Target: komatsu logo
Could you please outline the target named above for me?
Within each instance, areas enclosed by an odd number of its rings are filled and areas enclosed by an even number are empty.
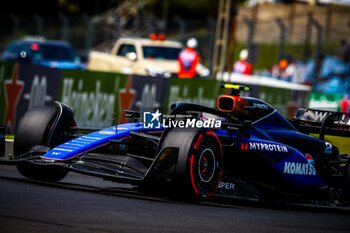
[[[249,142],[249,149],[252,150],[257,150],[270,151],[281,152],[288,153],[288,149],[287,146],[280,145],[276,144],[264,143],[253,142]],[[248,143],[244,144],[243,142],[241,145],[241,149],[243,149],[247,150],[248,148]]]
[[[284,169],[283,173],[287,174],[298,175],[310,175],[314,176],[316,175],[316,171],[314,167],[310,164],[304,163],[286,162],[284,164]]]

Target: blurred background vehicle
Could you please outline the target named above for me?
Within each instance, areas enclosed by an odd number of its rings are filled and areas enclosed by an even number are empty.
[[[98,54],[106,59],[90,69],[128,73],[143,74],[161,77],[172,73],[164,52],[159,57],[160,50],[151,50],[158,53],[149,56],[141,49],[132,48],[126,41],[123,50],[118,51],[113,48],[118,40],[125,38],[132,38],[139,42],[143,38],[148,38],[151,33],[164,34],[168,40],[183,44],[191,37],[198,39],[198,51],[201,63],[209,69],[211,80],[251,84],[252,82],[266,85],[266,89],[260,89],[259,97],[276,106],[299,106],[310,101],[309,107],[320,108],[320,104],[328,110],[337,110],[340,101],[344,98],[344,94],[350,94],[350,0],[239,0],[235,1],[227,0],[166,0],[162,1],[136,0],[91,0],[89,4],[82,0],[58,0],[46,1],[44,5],[38,0],[29,1],[15,0],[3,6],[0,10],[1,31],[0,36],[0,53],[4,53],[9,43],[25,35],[38,35],[53,39],[69,42],[83,61],[88,63],[89,55]],[[244,60],[252,66],[251,74],[243,75],[233,72],[234,63],[240,60],[239,53],[246,48],[248,56]],[[299,90],[300,89],[310,91],[310,95],[301,96],[296,99],[285,89]],[[174,94],[171,100],[177,101],[180,94],[188,98],[189,92],[180,90],[176,94],[173,88]],[[203,99],[202,91],[196,99]],[[278,67],[281,61],[287,67]],[[205,85],[205,81],[199,80],[198,84]],[[154,98],[149,97],[148,103],[152,103]],[[89,80],[95,77],[95,72],[88,72],[93,76]],[[274,91],[276,87],[281,88],[280,92]],[[145,90],[145,98],[150,95]],[[167,64],[163,69],[161,64]],[[112,60],[119,61],[112,64]],[[138,102],[138,106],[145,105]],[[107,87],[100,89],[106,91]]]
[[[55,40],[47,40],[43,37],[39,36],[27,36],[22,39],[11,42],[9,46],[5,50],[2,54],[1,59],[2,61],[18,62],[24,64],[31,64],[45,66],[53,68],[78,69],[84,69],[85,65],[81,61],[73,47],[67,42]]]
[[[166,40],[164,34],[156,34],[152,33],[149,39],[145,38],[129,37],[123,37],[118,39],[109,53],[105,52],[94,51],[90,52],[87,65],[88,69],[93,70],[111,71],[128,74],[147,75],[155,77],[164,77],[168,78],[172,76],[175,76],[179,69],[178,57],[183,48],[183,44],[177,41]],[[199,75],[205,73],[206,68],[201,64],[198,64],[196,71]]]
[[[98,54],[105,59],[90,69],[103,70],[108,72],[44,69],[37,67],[32,72],[24,71],[28,66],[17,66],[10,62],[0,62],[0,83],[5,89],[0,92],[8,95],[12,98],[0,97],[0,105],[7,107],[0,110],[0,124],[15,126],[17,118],[22,114],[29,103],[47,103],[56,98],[76,108],[77,116],[80,122],[89,127],[101,127],[110,122],[110,115],[114,112],[121,116],[120,109],[158,109],[172,102],[181,101],[191,102],[214,107],[220,81],[254,86],[252,96],[260,98],[274,106],[281,112],[291,118],[298,107],[306,107],[337,111],[339,109],[348,110],[346,102],[340,103],[350,91],[350,0],[305,1],[293,0],[162,0],[91,0],[88,5],[84,0],[55,0],[42,2],[38,0],[16,0],[8,2],[0,10],[0,53],[7,53],[6,49],[12,41],[16,41],[25,35],[38,35],[46,38],[69,42],[83,61],[87,63],[89,59]],[[153,33],[166,35],[167,41],[172,41],[171,51],[179,51],[189,38],[196,38],[199,46],[195,49],[201,56],[200,62],[210,70],[210,79],[182,80],[178,78],[167,79],[153,78],[148,76],[163,77],[176,73],[171,64],[177,64],[176,60],[168,59],[168,52],[164,51],[164,41],[148,41],[150,49],[142,49],[141,38],[147,38]],[[248,50],[244,60],[251,65],[250,75],[233,73],[234,63],[239,60],[242,49]],[[21,62],[30,62],[28,51],[32,52],[30,48],[24,53],[25,57]],[[128,37],[118,49],[114,49],[116,42]],[[169,53],[173,59],[176,53]],[[160,49],[155,44],[163,44]],[[130,73],[144,75],[124,75]],[[56,63],[46,62],[50,66]]]
[[[69,41],[83,61],[87,61],[90,51],[110,52],[118,38],[127,37],[147,38],[153,32],[166,34],[168,39],[178,41],[184,44],[188,38],[195,37],[199,45],[197,49],[201,56],[201,63],[210,69],[211,77],[216,77],[218,72],[232,72],[234,62],[239,60],[239,53],[244,47],[249,51],[247,61],[253,65],[252,74],[264,75],[272,77],[272,67],[278,64],[280,60],[287,59],[290,65],[294,59],[298,65],[292,82],[305,83],[305,63],[322,55],[336,55],[339,48],[339,41],[350,37],[350,0],[344,0],[239,0],[235,1],[219,0],[195,0],[191,1],[175,0],[154,1],[142,0],[110,0],[106,1],[92,0],[90,5],[81,0],[53,0],[42,4],[37,0],[30,1],[16,0],[1,8],[0,20],[2,33],[0,35],[0,52],[2,52],[9,42],[23,35],[34,34],[65,41]],[[20,10],[18,4],[22,6]]]

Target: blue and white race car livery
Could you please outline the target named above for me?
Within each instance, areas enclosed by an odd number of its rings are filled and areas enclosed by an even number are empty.
[[[129,110],[124,111],[129,123],[111,126],[104,129],[93,129],[77,127],[72,110],[65,104],[58,102],[53,106],[41,106],[30,109],[22,118],[17,129],[14,142],[14,157],[9,160],[0,160],[1,164],[16,165],[21,174],[30,179],[56,182],[64,178],[70,171],[98,177],[108,180],[136,185],[142,189],[150,189],[159,190],[192,200],[202,200],[210,197],[245,198],[260,200],[281,200],[308,203],[317,199],[325,203],[350,203],[350,172],[349,155],[340,153],[337,147],[324,140],[324,135],[350,136],[349,114],[309,109],[299,109],[292,121],[288,120],[274,108],[265,102],[256,98],[239,96],[241,91],[250,91],[248,87],[226,84],[222,87],[230,89],[230,94],[221,95],[218,99],[216,109],[189,103],[175,103],[171,105],[171,112],[162,119],[159,111],[141,113]],[[309,135],[310,133],[317,134],[318,138]]]

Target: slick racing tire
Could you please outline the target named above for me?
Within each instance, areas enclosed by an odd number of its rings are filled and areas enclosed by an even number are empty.
[[[171,147],[175,147],[179,149],[177,162],[174,174],[175,192],[180,197],[195,201],[199,201],[208,198],[214,194],[220,181],[222,174],[222,150],[220,142],[216,135],[211,131],[203,129],[191,129],[173,128],[165,136],[160,151],[164,148]]]
[[[60,142],[56,138],[60,138],[59,129],[55,129],[55,140],[48,141],[48,139],[51,135],[52,126],[57,118],[58,110],[53,106],[38,106],[40,107],[35,107],[27,111],[19,123],[15,134],[14,143],[14,154],[15,158],[28,151],[31,147],[35,145],[54,146]],[[29,163],[25,164],[17,165],[17,169],[23,176],[33,180],[56,182],[62,179],[67,175],[68,171],[62,168],[45,165],[37,165]]]

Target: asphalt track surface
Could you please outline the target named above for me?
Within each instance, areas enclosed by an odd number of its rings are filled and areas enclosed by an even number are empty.
[[[207,203],[193,204],[176,201],[166,198],[145,196],[134,190],[132,186],[113,183],[97,178],[71,173],[59,183],[52,184],[48,183],[31,181],[22,177],[17,171],[15,167],[0,165],[0,233],[18,232],[22,233],[71,232],[92,232],[96,233],[113,232],[208,232],[212,233],[221,232],[260,232],[297,232],[301,233],[308,232],[350,232],[350,208],[311,206],[288,206],[260,205],[253,203],[234,202],[229,204],[217,203]]]

